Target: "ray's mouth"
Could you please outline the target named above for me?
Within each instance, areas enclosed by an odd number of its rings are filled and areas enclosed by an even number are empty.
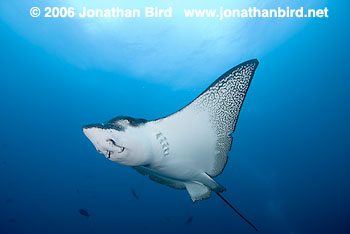
[[[102,151],[98,149],[98,151],[97,149],[98,153],[103,154],[106,158],[110,158],[111,157],[111,153],[113,153],[113,151]]]
[[[113,154],[113,151],[106,151],[101,154],[104,154],[106,158],[110,159],[111,158],[111,154]]]
[[[113,152],[115,151],[106,151],[103,153],[100,151],[98,152],[103,154],[107,157],[106,158],[110,159],[111,158],[111,154],[115,153]],[[120,147],[119,151],[116,153],[121,153],[125,151],[125,147]]]

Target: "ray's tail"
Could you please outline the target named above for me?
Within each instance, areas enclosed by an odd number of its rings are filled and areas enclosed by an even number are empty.
[[[258,231],[258,229],[248,220],[237,210],[220,194],[217,192],[215,193],[228,205],[244,220],[256,231]]]

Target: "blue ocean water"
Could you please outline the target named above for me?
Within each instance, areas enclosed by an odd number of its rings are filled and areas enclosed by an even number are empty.
[[[306,1],[313,6],[329,8],[330,17],[317,19],[278,19],[275,27],[284,26],[274,30],[274,23],[261,30],[270,36],[260,39],[242,31],[243,37],[225,37],[225,43],[219,38],[200,34],[191,41],[180,31],[170,31],[182,24],[187,27],[191,22],[179,22],[175,19],[162,25],[155,23],[161,30],[155,29],[122,35],[119,42],[117,36],[109,34],[111,25],[100,25],[98,30],[104,27],[106,34],[84,39],[74,35],[85,34],[83,26],[77,28],[67,20],[49,20],[41,18],[36,23],[28,14],[29,8],[1,2],[0,33],[0,105],[0,233],[245,233],[254,233],[251,228],[214,194],[210,199],[193,203],[186,191],[172,189],[155,183],[132,169],[109,161],[98,153],[82,132],[82,126],[89,123],[104,122],[120,114],[152,120],[172,113],[190,102],[225,71],[241,62],[256,57],[260,62],[240,114],[228,163],[223,173],[216,179],[228,189],[223,195],[257,227],[260,233],[350,233],[350,190],[349,127],[350,29],[348,13],[350,9],[348,1],[326,2]],[[242,46],[232,58],[229,46],[237,47]],[[80,209],[86,210],[90,217],[78,213]],[[172,42],[162,40],[170,40],[168,35],[178,35]],[[205,49],[191,50],[198,43]],[[130,42],[125,52],[121,50],[126,42]],[[140,22],[132,21],[131,30]],[[226,21],[211,24],[227,25]],[[145,37],[131,38],[144,33]],[[249,21],[252,28],[257,21]],[[125,33],[128,29],[117,28]],[[208,31],[212,21],[208,20]],[[194,29],[199,26],[193,22]],[[108,44],[99,44],[105,40]],[[183,55],[189,49],[191,53]]]

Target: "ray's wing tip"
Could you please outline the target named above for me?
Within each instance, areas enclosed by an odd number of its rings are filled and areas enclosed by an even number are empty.
[[[258,67],[259,62],[257,58],[255,58],[250,60],[249,60],[241,64],[243,66],[247,64],[253,64],[256,70],[257,65]]]
[[[218,79],[223,78],[235,71],[241,69],[241,68],[252,69],[253,73],[252,73],[251,77],[253,76],[256,69],[259,63],[258,59],[254,58],[246,61],[234,67],[229,70]]]
[[[259,64],[259,62],[257,58],[256,58],[251,61],[256,64],[254,65],[257,67]]]

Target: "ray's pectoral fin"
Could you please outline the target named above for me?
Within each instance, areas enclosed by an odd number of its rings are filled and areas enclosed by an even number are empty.
[[[156,182],[173,188],[180,189],[185,189],[185,187],[182,181],[179,181],[165,177],[155,173],[151,170],[144,166],[136,166],[138,167],[133,167],[134,169],[143,175],[149,176],[149,177],[151,180]]]
[[[209,188],[201,183],[196,181],[186,181],[188,182],[184,182],[186,188],[193,202],[200,200],[206,199],[210,197],[211,192]]]

